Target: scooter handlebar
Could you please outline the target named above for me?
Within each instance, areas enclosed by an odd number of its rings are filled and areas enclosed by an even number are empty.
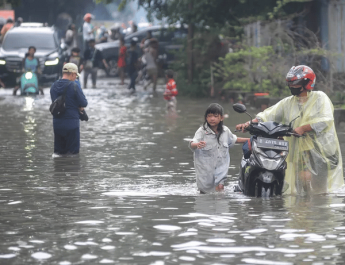
[[[296,138],[304,137],[307,135],[305,134],[301,135],[294,132],[289,132],[288,135],[298,137]]]

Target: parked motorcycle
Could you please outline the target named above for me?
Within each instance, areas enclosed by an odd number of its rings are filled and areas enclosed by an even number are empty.
[[[301,135],[295,133],[292,127],[292,124],[298,117],[291,121],[289,125],[280,124],[272,121],[255,123],[252,123],[252,117],[248,114],[244,105],[238,103],[233,105],[233,109],[239,113],[245,113],[251,117],[251,121],[249,126],[246,129],[252,136],[248,145],[251,146],[251,152],[242,157],[240,168],[238,188],[247,196],[258,197],[271,197],[281,195],[284,183],[285,173],[287,166],[286,160],[289,150],[289,142],[282,139],[286,136],[292,136],[301,137]]]
[[[21,87],[20,86],[21,95],[28,95],[39,94],[38,78],[36,73],[32,72],[30,71],[32,70],[27,70],[27,71],[23,73],[20,79]]]

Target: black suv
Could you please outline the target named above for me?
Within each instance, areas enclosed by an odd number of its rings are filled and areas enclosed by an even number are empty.
[[[21,76],[22,70],[22,61],[28,51],[28,46],[36,46],[36,51],[35,56],[39,59],[42,72],[40,82],[43,83],[54,81],[59,78],[64,60],[63,50],[60,47],[56,30],[52,27],[15,27],[10,30],[7,33],[0,48],[0,71],[2,79],[7,85],[11,85],[15,83],[17,77]]]
[[[171,27],[153,26],[128,35],[124,38],[127,49],[130,47],[130,42],[133,38],[137,38],[139,43],[147,36],[147,32],[151,30],[152,37],[157,39],[159,43],[159,56],[158,58],[163,68],[167,68],[174,58],[174,51],[176,51],[183,47],[182,42],[186,37],[188,33],[187,28],[181,27]],[[117,76],[117,65],[119,49],[119,41],[114,41],[112,42],[102,43],[96,45],[96,48],[102,52],[103,56],[107,61],[110,67],[107,72],[108,76]]]

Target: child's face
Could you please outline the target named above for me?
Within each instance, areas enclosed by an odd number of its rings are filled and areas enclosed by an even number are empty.
[[[222,116],[219,114],[215,114],[209,113],[206,118],[206,119],[208,123],[211,127],[217,127],[220,122],[223,121],[223,116]]]
[[[72,52],[72,56],[74,57],[78,57],[79,55],[80,54],[76,52]]]

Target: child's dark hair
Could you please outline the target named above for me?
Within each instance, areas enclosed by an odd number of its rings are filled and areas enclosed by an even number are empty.
[[[173,70],[169,69],[165,71],[165,75],[169,78],[173,78],[174,77],[174,73]]]
[[[217,114],[221,116],[224,116],[224,111],[222,106],[216,103],[211,103],[213,104],[210,104],[205,113],[205,120],[203,126],[204,130],[206,130],[206,124],[210,129],[210,126],[207,121],[207,118],[208,114]],[[219,125],[218,123],[217,131],[218,133],[217,138],[218,144],[221,134],[224,132],[223,127],[223,121],[220,121]]]
[[[73,52],[76,53],[80,53],[80,48],[76,47],[75,47],[71,50],[72,54]]]

